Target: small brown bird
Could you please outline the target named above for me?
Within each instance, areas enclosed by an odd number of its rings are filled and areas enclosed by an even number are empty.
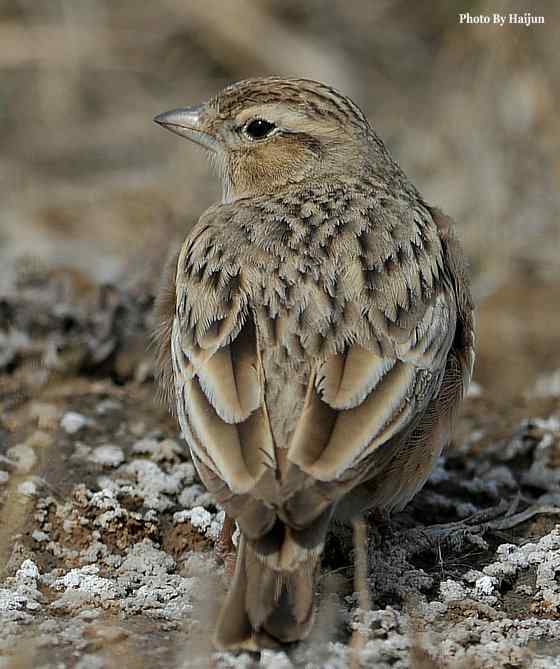
[[[353,520],[368,509],[401,510],[424,484],[449,437],[452,418],[470,380],[474,357],[473,313],[464,258],[448,216],[427,204],[393,159],[356,104],[327,85],[304,79],[263,78],[243,81],[228,87],[204,105],[166,112],[154,118],[162,126],[205,147],[214,158],[223,182],[223,201],[209,208],[190,232],[173,264],[157,304],[162,322],[156,335],[161,384],[176,412],[201,480],[241,531],[235,575],[219,620],[214,642],[223,649],[256,649],[305,639],[313,623],[315,578],[331,519]]]

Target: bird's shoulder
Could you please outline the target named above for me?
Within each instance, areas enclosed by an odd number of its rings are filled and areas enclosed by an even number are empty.
[[[293,280],[304,274],[310,278],[335,274],[339,280],[346,275],[356,282],[351,269],[359,264],[365,273],[363,281],[365,287],[384,281],[390,282],[400,268],[404,273],[419,272],[430,283],[430,272],[437,274],[436,265],[442,265],[442,248],[437,227],[428,208],[420,201],[391,193],[389,188],[358,180],[334,180],[327,183],[299,184],[282,192],[265,196],[240,198],[233,202],[216,204],[206,210],[185,240],[180,259],[179,275],[191,282],[209,277],[215,281],[218,275],[244,269],[245,274],[261,269],[269,276],[275,270],[281,270],[283,275],[294,272]]]
[[[177,302],[184,321],[196,326],[199,321],[206,322],[211,311],[220,316],[236,304],[241,313],[256,308],[278,324],[291,338],[295,335],[304,349],[312,347],[327,354],[340,350],[349,341],[364,343],[374,340],[383,343],[385,352],[395,354],[395,342],[407,340],[430,306],[444,319],[451,318],[449,273],[454,269],[446,265],[445,241],[429,208],[421,201],[393,194],[382,186],[361,181],[339,181],[322,184],[305,184],[273,196],[246,198],[213,206],[204,213],[186,240],[178,260],[177,283]]]

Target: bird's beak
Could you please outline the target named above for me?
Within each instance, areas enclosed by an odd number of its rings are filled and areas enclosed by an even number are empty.
[[[216,142],[215,138],[207,132],[203,130],[203,118],[205,110],[205,106],[194,106],[190,107],[177,109],[159,114],[153,120],[163,127],[178,135],[186,138],[210,150],[214,150]]]

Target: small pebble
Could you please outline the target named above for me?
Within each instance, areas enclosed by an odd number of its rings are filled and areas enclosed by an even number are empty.
[[[38,542],[48,541],[50,537],[49,536],[48,534],[39,530],[34,530],[31,535],[34,540]]]
[[[74,434],[86,426],[90,421],[84,416],[78,413],[74,412],[66,412],[61,421],[61,427],[69,434]]]
[[[38,568],[36,564],[30,559],[25,559],[22,563],[16,574],[16,580],[24,579],[29,578],[33,579],[37,579],[41,576]]]
[[[17,488],[17,492],[23,495],[29,496],[31,497],[37,494],[37,485],[33,480],[29,479],[19,484]]]
[[[116,400],[108,398],[100,402],[96,407],[96,413],[100,414],[104,414],[123,409],[121,403]]]
[[[478,594],[485,595],[491,595],[494,593],[497,583],[497,579],[493,577],[485,575],[477,579],[475,584],[475,588]]]
[[[90,457],[91,461],[97,464],[108,467],[118,467],[125,459],[123,451],[120,447],[112,445],[104,445],[94,449]]]
[[[464,587],[459,583],[450,579],[440,582],[440,593],[442,598],[444,602],[449,602],[453,601],[462,600],[466,598],[466,591]]]
[[[101,616],[102,611],[98,609],[84,609],[79,612],[78,617],[86,621],[91,621],[95,620]]]
[[[21,443],[23,444],[18,444],[7,450],[7,455],[10,460],[14,461],[18,472],[23,473],[27,473],[31,471],[35,465],[37,460],[37,457],[33,449],[29,445]]]

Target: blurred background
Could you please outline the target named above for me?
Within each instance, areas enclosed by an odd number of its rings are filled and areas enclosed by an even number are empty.
[[[27,342],[10,336],[7,326],[20,294],[27,300],[29,286],[58,281],[49,299],[75,305],[100,291],[131,290],[149,312],[169,244],[177,244],[204,209],[219,197],[219,188],[202,152],[154,125],[151,118],[159,112],[204,100],[228,83],[249,76],[276,74],[315,78],[338,87],[356,100],[424,196],[454,217],[471,262],[479,319],[479,352],[475,379],[486,389],[505,399],[524,393],[545,393],[560,385],[560,224],[560,173],[558,93],[560,89],[559,2],[537,2],[532,14],[545,16],[545,25],[460,25],[458,13],[527,12],[515,2],[483,2],[372,0],[163,0],[149,3],[121,0],[0,0],[0,322],[4,346],[0,362],[8,371]],[[145,351],[146,331],[140,327],[137,350]]]

